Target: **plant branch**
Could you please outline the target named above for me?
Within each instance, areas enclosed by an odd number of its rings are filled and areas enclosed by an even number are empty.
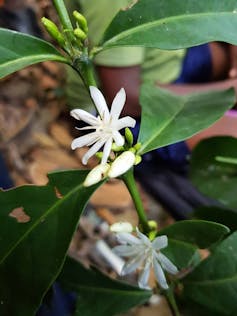
[[[144,209],[142,201],[140,195],[139,191],[138,191],[136,183],[134,177],[133,169],[131,169],[123,175],[121,177],[130,193],[130,194],[132,198],[138,215],[140,224],[141,224],[143,232],[148,233],[150,230],[148,223],[148,222]]]
[[[78,72],[82,79],[87,89],[89,89],[89,86],[97,86],[97,84],[95,80],[93,63],[89,57],[87,51],[86,53],[84,52],[81,56],[75,59],[73,63],[73,68]]]
[[[73,39],[73,27],[67,11],[66,7],[64,3],[64,0],[53,0],[53,3],[56,10],[59,16],[60,21],[63,27],[64,31],[67,31],[68,33],[68,37],[71,39]]]
[[[167,299],[171,309],[174,316],[181,316],[181,315],[178,308],[174,295],[173,289],[173,285],[171,285],[171,286],[165,293]]]

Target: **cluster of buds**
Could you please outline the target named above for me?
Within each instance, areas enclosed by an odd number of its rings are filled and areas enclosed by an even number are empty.
[[[97,183],[108,177],[109,178],[115,178],[120,176],[127,172],[127,171],[135,165],[136,161],[136,155],[131,151],[125,151],[120,155],[110,164],[108,163],[104,164],[100,164],[98,165],[90,171],[86,178],[84,182],[84,186],[88,187]]]
[[[116,155],[115,159],[109,163],[103,164],[98,165],[90,171],[86,178],[84,182],[84,186],[88,187],[97,183],[101,181],[106,178],[116,178],[122,175],[135,165],[141,162],[142,159],[140,155],[137,155],[137,152],[140,148],[141,144],[137,143],[136,145],[132,146],[133,142],[133,135],[130,129],[126,127],[125,132],[125,138],[126,142],[125,142],[124,146],[118,146],[114,143],[112,146],[112,150]],[[97,156],[98,157],[103,153],[98,153]]]
[[[78,41],[79,45],[82,45],[87,38],[88,34],[88,27],[86,18],[80,13],[78,11],[74,11],[73,13],[73,17],[75,18],[76,23],[76,27],[74,30],[74,34],[76,38]]]
[[[51,37],[55,40],[56,40],[60,47],[61,47],[65,50],[68,51],[68,47],[69,47],[74,43],[80,46],[81,48],[84,44],[84,43],[88,36],[88,27],[86,18],[80,13],[78,11],[74,11],[73,16],[75,20],[76,27],[72,30],[65,29],[61,32],[55,23],[49,19],[45,17],[42,18],[42,22],[45,28]],[[69,36],[70,40],[72,35],[73,40],[69,43],[67,34],[68,32],[73,33],[70,37]]]
[[[114,143],[112,146],[112,150],[115,152],[119,153],[120,152],[129,151],[134,154],[135,158],[134,165],[136,165],[140,163],[142,159],[140,155],[137,154],[137,152],[141,147],[141,143],[136,143],[133,147],[133,142],[134,140],[133,135],[131,131],[127,126],[125,129],[125,144],[122,146],[118,146]]]

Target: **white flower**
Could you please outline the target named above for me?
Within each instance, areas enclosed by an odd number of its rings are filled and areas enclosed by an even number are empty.
[[[100,90],[93,86],[90,86],[90,93],[93,100],[100,116],[96,117],[89,113],[83,110],[79,109],[75,109],[71,111],[71,115],[75,118],[84,121],[90,125],[80,129],[83,130],[96,130],[88,134],[74,139],[71,145],[72,149],[85,146],[89,146],[93,145],[85,154],[82,159],[82,163],[86,164],[90,157],[92,157],[95,153],[99,151],[102,146],[104,146],[103,151],[102,164],[106,163],[110,154],[113,140],[117,146],[123,146],[125,141],[124,142],[124,138],[118,131],[126,127],[134,127],[136,122],[134,119],[128,116],[118,119],[124,106],[126,99],[126,94],[123,88],[118,92],[113,101],[110,113],[105,100]]]
[[[97,183],[104,179],[107,175],[108,169],[109,171],[110,165],[108,164],[104,164],[106,165],[99,164],[90,171],[87,176],[83,184],[86,187],[88,187]]]
[[[132,227],[131,223],[127,222],[117,222],[113,224],[110,227],[110,231],[116,233],[123,233],[121,232],[131,233],[133,230],[133,225]]]
[[[127,233],[121,233],[117,234],[117,239],[123,245],[116,246],[114,250],[116,254],[122,257],[127,257],[130,259],[124,264],[121,275],[126,275],[136,270],[137,268],[142,267],[138,282],[139,287],[147,289],[149,288],[148,283],[149,276],[151,267],[153,267],[156,279],[160,286],[164,289],[168,289],[168,285],[166,279],[163,269],[172,274],[176,274],[178,271],[176,267],[165,255],[160,252],[160,249],[167,247],[168,243],[168,239],[166,235],[158,236],[152,242],[148,237],[143,234],[137,229],[137,237],[131,234]]]
[[[123,174],[129,170],[135,163],[136,158],[134,153],[133,153],[130,151],[125,151],[113,161],[110,168],[108,172],[108,176],[111,178],[114,178],[119,176]]]

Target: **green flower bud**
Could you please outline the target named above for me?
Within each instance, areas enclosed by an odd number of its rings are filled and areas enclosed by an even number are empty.
[[[125,129],[125,138],[130,148],[133,144],[133,135],[131,131],[127,126]]]
[[[77,38],[81,41],[84,41],[87,37],[86,33],[82,30],[80,28],[76,28],[74,31],[74,34],[76,37]]]
[[[131,152],[135,154],[136,152],[136,150],[132,147],[128,150]]]
[[[141,148],[142,144],[140,142],[136,144],[135,145],[134,147],[135,149],[137,151]]]
[[[53,38],[58,42],[60,46],[64,46],[65,45],[65,41],[63,36],[60,32],[58,28],[55,23],[48,19],[44,17],[41,20],[45,28],[52,38]]]
[[[151,241],[155,239],[156,237],[157,232],[157,228],[158,226],[156,222],[152,220],[151,220],[147,222],[149,223],[148,224],[151,230],[149,233],[149,236],[148,236]]]
[[[140,155],[136,155],[135,157],[135,161],[134,165],[138,165],[142,160],[142,157]]]
[[[123,151],[124,149],[124,147],[122,146],[117,146],[114,142],[112,145],[112,149],[111,147],[112,151],[117,152]]]
[[[103,156],[103,152],[97,152],[95,155],[97,158],[101,160]]]
[[[157,228],[158,226],[156,221],[152,220],[148,221],[148,223],[149,227],[153,230],[157,230]]]
[[[88,27],[86,18],[80,13],[79,12],[75,10],[73,13],[73,15],[75,19],[78,23],[82,30],[86,33],[88,33]]]

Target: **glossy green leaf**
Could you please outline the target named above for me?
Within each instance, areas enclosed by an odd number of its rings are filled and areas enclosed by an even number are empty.
[[[216,311],[212,311],[207,307],[200,306],[199,304],[192,302],[194,301],[184,300],[183,302],[181,301],[177,302],[180,303],[177,305],[179,305],[182,316],[223,316],[223,314],[221,313],[217,313]],[[235,316],[235,314],[233,315],[228,315],[231,316]]]
[[[196,133],[212,124],[220,118],[221,118],[226,111],[234,105],[235,99],[233,88],[225,91],[215,91],[199,94],[193,94],[182,96],[177,96],[166,90],[150,84],[144,84],[141,90],[140,103],[142,106],[142,115],[140,132],[138,141],[142,143],[142,148],[138,151],[143,154],[144,153],[188,138]]]
[[[175,265],[179,270],[192,266],[196,266],[195,265],[200,262],[200,258],[198,250],[199,249],[195,246],[190,244],[183,241],[173,239],[169,238],[168,243],[168,247],[163,249],[162,248],[162,253],[168,257]]]
[[[221,240],[224,236],[231,231],[224,225],[212,222],[200,220],[185,220],[177,222],[172,225],[166,227],[158,232],[158,235],[167,235],[167,237],[178,240],[197,245],[200,248],[208,248],[213,244]]]
[[[151,291],[144,290],[130,285],[113,280],[103,274],[97,270],[91,270],[87,269],[73,259],[68,258],[63,269],[59,279],[61,284],[65,286],[69,290],[76,292],[78,294],[76,310],[74,316],[89,316],[93,315],[100,316],[111,316],[125,311],[148,300],[152,293]]]
[[[104,36],[102,43],[105,48],[119,46],[139,46],[154,47],[164,49],[176,49],[189,47],[208,42],[217,41],[222,41],[237,44],[236,30],[237,28],[237,5],[235,0],[201,0],[197,1],[183,0],[158,0],[139,0],[133,7],[122,10],[118,13],[109,26]]]
[[[76,228],[80,215],[84,208],[89,198],[98,186],[94,186],[86,189],[82,184],[88,171],[75,171],[77,170],[53,173],[49,175],[49,183],[45,186],[24,186],[4,192],[0,190],[0,303],[0,315],[29,316],[34,315],[40,303],[43,296],[57,276],[60,271],[62,265],[73,234]]]
[[[197,303],[204,307],[208,307],[211,311],[225,315],[235,315],[237,308],[237,232],[235,232],[226,239],[216,248],[214,253],[212,254],[205,260],[189,275],[184,279],[184,297],[189,301]]]
[[[237,184],[237,166],[234,164],[229,164],[216,161],[215,156],[223,156],[237,158],[237,138],[219,136],[204,140],[198,144],[192,152],[190,170],[190,176],[192,181],[197,188],[206,195],[219,200],[224,205],[230,208],[237,209],[237,196],[236,192]]]
[[[216,222],[220,223],[228,227],[232,231],[236,231],[237,229],[237,211],[232,210],[214,206],[212,207],[201,207],[195,210],[194,214],[193,215],[194,218],[204,220]]]
[[[49,43],[45,41],[35,37],[14,31],[0,28],[0,79],[10,74],[27,66],[37,63],[50,60],[66,63],[68,63],[67,59]]]

